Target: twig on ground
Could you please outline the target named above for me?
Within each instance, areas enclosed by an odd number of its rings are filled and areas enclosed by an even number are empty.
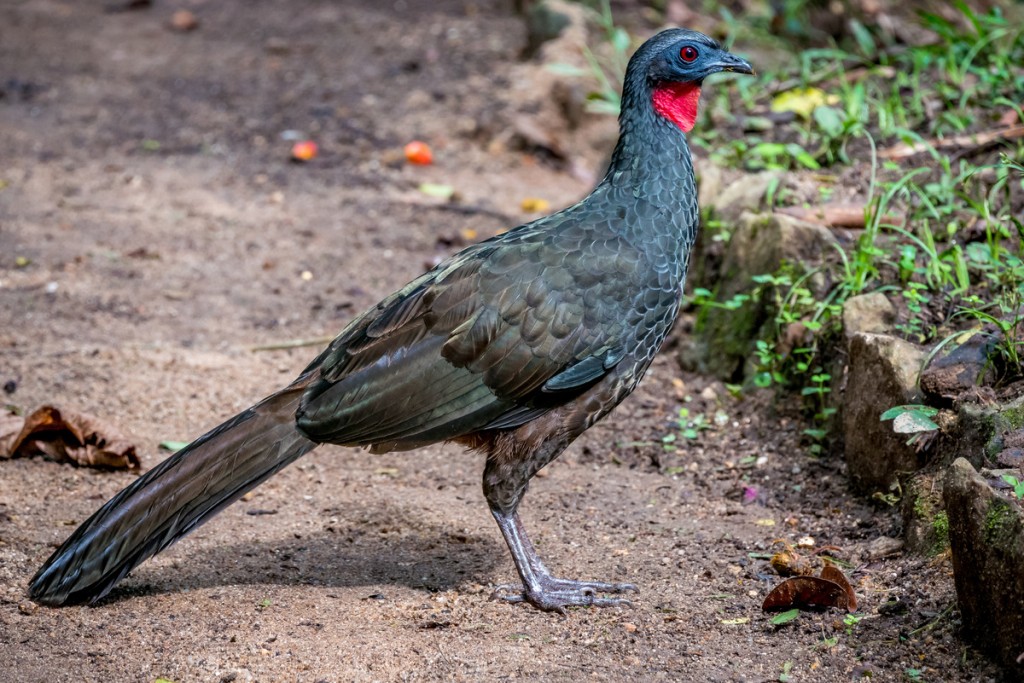
[[[311,346],[322,346],[332,341],[335,337],[319,337],[315,338],[287,340],[282,342],[260,345],[249,348],[252,352],[290,349]]]

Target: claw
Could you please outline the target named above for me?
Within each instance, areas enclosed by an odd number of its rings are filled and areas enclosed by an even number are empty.
[[[532,590],[510,584],[504,584],[496,587],[491,596],[492,600],[502,600],[509,603],[519,603],[526,602],[544,611],[553,611],[565,614],[565,607],[599,607],[632,606],[632,602],[626,598],[598,596],[598,593],[620,593],[628,591],[637,591],[636,585],[626,583],[614,583],[577,581],[544,576],[539,578],[538,585]]]

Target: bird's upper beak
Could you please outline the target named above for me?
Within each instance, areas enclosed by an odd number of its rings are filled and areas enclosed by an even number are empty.
[[[754,72],[750,64],[745,60],[727,52],[723,52],[718,60],[712,66],[720,71],[733,72],[752,75]]]

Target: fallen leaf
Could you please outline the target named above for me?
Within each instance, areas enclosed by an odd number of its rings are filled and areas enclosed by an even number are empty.
[[[757,526],[774,526],[776,522],[772,519],[768,518],[759,519],[754,522]]]
[[[727,619],[719,620],[724,625],[740,625],[745,624],[750,622],[750,617],[738,617],[740,618]]]
[[[848,610],[848,596],[843,587],[833,581],[813,576],[799,576],[785,580],[769,592],[762,605],[763,611],[777,611],[793,609],[813,610],[834,607]]]
[[[846,576],[838,567],[830,563],[826,563],[821,573],[821,578],[831,581],[843,588],[847,595],[847,608],[851,611],[857,610],[857,599],[853,588]]]
[[[455,193],[455,189],[451,185],[425,182],[418,185],[418,191],[425,195],[442,199],[447,200],[451,199]]]
[[[550,203],[544,199],[532,197],[527,197],[522,200],[521,205],[521,211],[528,213],[539,213],[548,211],[550,208]]]
[[[165,450],[172,452],[176,452],[188,446],[190,442],[175,441],[170,440],[166,441],[159,442],[159,448]]]
[[[815,572],[820,561],[816,558],[810,560],[789,549],[773,554],[770,561],[771,566],[781,577],[800,576],[804,576],[811,575]]]
[[[791,609],[787,611],[777,615],[771,619],[771,624],[778,626],[791,622],[798,618],[800,613],[800,609]]]
[[[1000,117],[998,121],[999,125],[1007,127],[1013,126],[1019,122],[1018,112],[1014,109],[1007,109]]]
[[[782,112],[791,111],[805,119],[809,119],[817,107],[838,102],[838,97],[829,95],[817,88],[809,87],[807,88],[797,88],[780,93],[773,98],[770,107],[772,112]]]
[[[43,455],[58,462],[66,461],[85,466],[124,469],[137,469],[140,465],[135,446],[114,429],[92,416],[43,405],[24,418],[7,411],[0,419],[0,458],[30,457],[36,455]]]

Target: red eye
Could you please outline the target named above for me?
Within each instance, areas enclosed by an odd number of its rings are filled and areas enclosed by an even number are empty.
[[[680,56],[685,63],[690,63],[696,60],[698,56],[698,52],[697,49],[691,46],[687,46],[682,48],[680,52]]]

